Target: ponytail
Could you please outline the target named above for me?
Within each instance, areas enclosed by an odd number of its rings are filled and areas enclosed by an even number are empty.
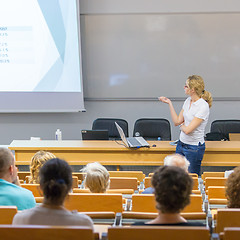
[[[201,76],[197,75],[192,75],[190,76],[189,76],[187,81],[188,81],[190,89],[194,89],[196,93],[199,97],[204,99],[209,105],[210,108],[212,105],[212,98],[211,93],[205,90],[204,80],[203,80]]]
[[[213,99],[212,100],[212,96],[210,92],[205,90],[203,90],[203,92],[201,96],[201,98],[202,98],[209,104],[209,108],[211,108]]]

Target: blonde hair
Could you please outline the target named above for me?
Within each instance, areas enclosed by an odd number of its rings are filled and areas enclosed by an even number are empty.
[[[203,98],[209,105],[210,108],[212,105],[212,98],[211,93],[205,90],[204,80],[203,80],[201,76],[195,75],[191,75],[193,76],[189,76],[187,81],[189,85],[190,89],[194,89],[196,94],[201,98]]]
[[[57,157],[53,154],[49,152],[41,151],[39,151],[32,157],[30,165],[30,176],[29,183],[35,183],[33,184],[39,183],[39,173],[40,169],[44,163],[51,159],[55,158]]]
[[[105,193],[107,189],[109,186],[109,174],[106,168],[99,163],[97,162],[93,162],[95,163],[90,163],[85,166],[81,171],[84,172],[86,172],[85,183],[84,183],[86,188],[90,188],[88,189],[93,193]]]

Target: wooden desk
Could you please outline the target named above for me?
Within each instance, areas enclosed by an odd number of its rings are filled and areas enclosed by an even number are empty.
[[[162,165],[164,157],[175,152],[175,146],[171,146],[168,141],[150,141],[150,145],[156,144],[156,147],[137,149],[136,150],[128,149],[114,141],[79,141],[65,140],[61,141],[47,140],[37,140],[33,141],[29,140],[14,140],[8,148],[15,151],[16,165],[29,165],[31,158],[37,151],[42,150],[50,151],[58,157],[66,160],[72,165],[84,165],[88,163],[97,161],[104,165],[146,165],[153,166]],[[206,142],[206,150],[202,164],[202,166],[240,166],[240,142],[238,141],[218,142],[212,141],[210,142]]]

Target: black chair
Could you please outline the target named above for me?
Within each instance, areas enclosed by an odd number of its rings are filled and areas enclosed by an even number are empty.
[[[147,140],[158,140],[159,138],[162,140],[166,141],[170,141],[171,139],[171,133],[170,124],[168,120],[167,119],[155,118],[144,118],[136,120],[134,127],[133,136],[141,136]]]
[[[210,135],[212,132],[212,136],[214,134],[220,133],[223,139],[224,136],[225,140],[229,140],[229,133],[240,133],[240,120],[216,120],[211,123]],[[216,139],[216,141],[218,140],[220,139]],[[207,138],[206,140],[208,140]]]
[[[120,140],[121,139],[115,124],[116,121],[123,130],[126,137],[128,137],[128,123],[127,121],[123,119],[107,118],[99,118],[95,120],[94,121],[92,126],[92,130],[108,130],[109,138],[110,139]]]

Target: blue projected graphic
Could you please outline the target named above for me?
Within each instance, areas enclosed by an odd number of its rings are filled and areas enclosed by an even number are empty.
[[[79,31],[76,0],[53,0],[49,1],[43,0],[0,0],[0,6],[5,6],[0,8],[0,64],[1,78],[6,80],[1,85],[0,92],[7,92],[11,91],[18,92],[81,92],[80,46],[79,39]]]

